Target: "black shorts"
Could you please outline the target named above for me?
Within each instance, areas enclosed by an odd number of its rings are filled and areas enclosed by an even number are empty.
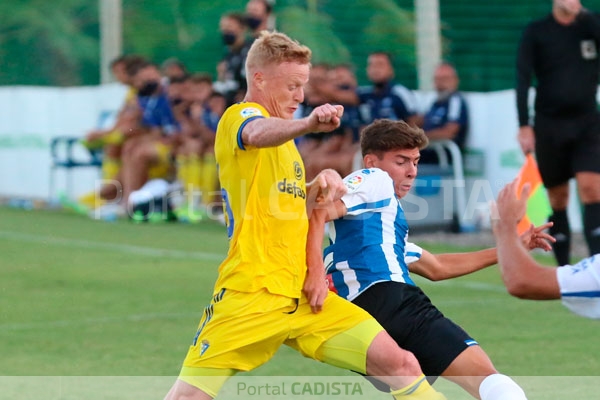
[[[565,183],[579,172],[600,172],[600,113],[592,113],[574,118],[553,118],[540,114],[536,114],[534,127],[536,142],[535,148],[537,161],[541,176],[545,186],[549,188]]]
[[[358,296],[353,302],[368,312],[381,324],[400,347],[413,353],[417,358],[424,373],[432,383],[450,365],[452,361],[468,347],[477,344],[463,329],[447,318],[432,304],[430,300],[418,287],[398,282],[382,282],[374,285]]]

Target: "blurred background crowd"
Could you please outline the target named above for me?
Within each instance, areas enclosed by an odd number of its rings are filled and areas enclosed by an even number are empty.
[[[34,118],[41,123],[20,129],[18,117],[0,129],[0,147],[9,157],[40,158],[37,169],[45,167],[48,142],[57,135],[84,135],[84,144],[95,154],[102,154],[102,187],[87,195],[73,199],[95,183],[74,192],[67,187],[64,204],[97,217],[130,214],[126,209],[128,203],[147,203],[148,193],[181,193],[171,202],[174,209],[170,217],[196,221],[220,210],[218,183],[212,148],[215,128],[225,106],[243,99],[246,84],[243,65],[246,52],[259,31],[277,29],[309,46],[313,52],[313,68],[298,118],[323,102],[343,104],[346,110],[341,128],[327,136],[316,131],[296,142],[305,162],[308,180],[321,168],[333,168],[343,175],[360,165],[357,141],[361,127],[377,118],[404,119],[423,128],[433,141],[449,140],[465,153],[465,174],[477,177],[485,176],[491,182],[512,174],[523,162],[516,140],[500,147],[494,138],[513,138],[517,129],[514,101],[508,91],[515,88],[515,57],[522,30],[532,18],[549,13],[549,0],[523,2],[494,0],[472,4],[461,1],[415,0],[351,1],[343,4],[332,0],[234,0],[226,2],[171,0],[144,3],[138,0],[62,0],[52,4],[38,0],[26,0],[1,4],[0,55],[3,60],[0,77],[7,104],[12,103],[10,91],[21,85],[55,86],[58,94],[80,88],[95,90],[95,85],[116,80],[128,88],[124,97],[102,96],[102,105],[81,109],[97,112],[111,111],[109,119],[72,115],[79,123],[75,131],[66,123],[38,134],[45,118],[59,117],[53,107],[46,107],[47,115]],[[6,175],[3,195],[44,196],[45,179],[30,179],[31,170],[26,178]],[[105,53],[106,25],[118,24],[119,50]],[[424,151],[422,163],[438,163],[440,151]],[[589,9],[600,7],[600,0],[589,0]],[[422,167],[419,176],[428,177],[427,168]],[[51,177],[49,193],[56,195]],[[84,182],[78,169],[76,183]],[[100,85],[103,91],[116,85]],[[114,14],[105,15],[108,5]],[[468,104],[460,91],[467,92]]]
[[[173,206],[172,217],[184,221],[199,221],[209,216],[219,218],[221,212],[219,187],[213,149],[215,132],[220,118],[227,106],[243,100],[246,88],[245,57],[255,37],[262,31],[276,29],[276,19],[271,2],[267,0],[248,0],[244,9],[223,13],[218,21],[224,55],[210,71],[192,71],[182,60],[169,58],[157,64],[142,54],[125,54],[112,60],[110,65],[112,76],[129,89],[112,125],[92,130],[85,136],[84,145],[92,151],[102,151],[102,188],[76,200],[78,209],[94,210],[93,216],[100,218],[131,215],[136,205],[148,203],[148,192],[162,198],[166,192],[178,191],[183,194]],[[346,107],[341,126],[334,132],[326,134],[315,132],[299,139],[297,144],[305,163],[307,181],[324,168],[333,168],[343,176],[360,167],[359,136],[362,127],[378,118],[402,119],[424,128],[432,140],[443,139],[454,140],[462,150],[468,129],[468,114],[465,100],[458,91],[459,80],[455,67],[447,62],[440,63],[431,78],[437,95],[426,111],[420,114],[412,91],[397,81],[394,66],[394,54],[373,48],[367,55],[365,71],[366,84],[358,86],[356,66],[351,63],[314,62],[304,98],[296,117],[307,116],[313,108],[324,103],[342,104]],[[424,162],[437,163],[436,155],[424,153]]]

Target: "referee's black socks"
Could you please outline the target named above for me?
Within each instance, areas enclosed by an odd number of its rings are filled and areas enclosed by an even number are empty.
[[[549,233],[556,239],[556,242],[552,244],[553,249],[558,265],[565,265],[570,263],[571,232],[566,210],[553,210],[553,214],[549,217],[549,222],[553,222],[553,226],[549,229]]]
[[[583,214],[584,212],[583,218],[584,232],[590,255],[600,253],[600,203],[584,204]]]

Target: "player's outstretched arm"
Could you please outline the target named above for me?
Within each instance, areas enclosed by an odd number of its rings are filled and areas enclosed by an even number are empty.
[[[516,297],[527,299],[559,299],[561,296],[556,273],[556,268],[542,266],[535,261],[528,252],[518,235],[516,229],[519,220],[525,215],[526,203],[530,190],[529,185],[525,185],[519,199],[516,195],[516,188],[517,182],[513,181],[502,189],[498,196],[497,202],[492,205],[492,225],[497,244],[498,259],[503,281],[509,293]]]
[[[278,146],[305,134],[315,132],[330,132],[340,126],[340,119],[343,114],[343,106],[337,105],[324,104],[314,109],[309,116],[299,119],[284,119],[275,117],[265,118],[257,118],[247,123],[242,130],[242,141],[245,146],[257,148],[271,147]]]
[[[447,253],[435,255],[424,249],[419,260],[408,264],[409,270],[414,273],[433,281],[443,280],[461,276],[477,271],[495,264],[497,261],[496,249],[492,248],[473,252],[457,253]]]
[[[490,248],[484,250],[460,253],[445,253],[436,255],[424,250],[419,260],[408,265],[410,271],[433,281],[444,280],[469,274],[498,263],[497,248]],[[538,227],[532,226],[518,238],[525,248],[531,250],[539,248],[549,252],[551,249],[551,243],[556,240],[544,231],[552,225],[552,223],[547,223]]]

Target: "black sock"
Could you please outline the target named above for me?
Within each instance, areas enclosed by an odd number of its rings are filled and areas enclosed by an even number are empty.
[[[600,253],[600,203],[584,204],[584,215],[583,219],[584,227],[584,232],[590,255]]]
[[[550,234],[555,237],[556,241],[552,246],[558,265],[565,265],[570,263],[570,251],[571,233],[566,210],[553,210],[553,215],[550,216],[549,221],[554,222],[553,226],[549,230]]]

